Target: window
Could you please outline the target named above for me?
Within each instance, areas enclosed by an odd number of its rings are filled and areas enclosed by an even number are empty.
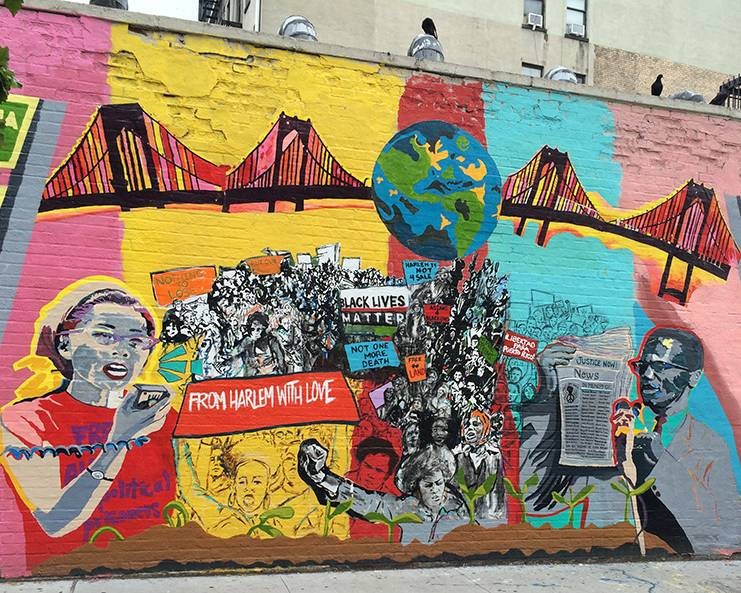
[[[586,84],[586,75],[584,74],[575,73],[575,75],[576,79],[579,84]]]
[[[544,14],[544,0],[524,0],[524,15],[526,16],[530,13],[534,13],[543,16]]]
[[[242,0],[227,0],[223,5],[223,23],[232,26],[241,26],[242,20]]]
[[[542,77],[543,73],[543,68],[542,66],[526,63],[522,63],[521,72],[522,75],[538,78]]]
[[[569,25],[581,26],[586,34],[586,0],[567,0],[566,7],[566,17],[567,33],[569,30]]]
[[[524,0],[524,14],[533,13],[538,14],[542,16],[544,15],[544,0]]]

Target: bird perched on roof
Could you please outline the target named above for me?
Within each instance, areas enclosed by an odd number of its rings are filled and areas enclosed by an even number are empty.
[[[651,87],[651,94],[654,96],[661,96],[662,90],[663,92],[662,74],[659,74],[656,79],[653,83]]]
[[[432,19],[427,16],[422,22],[422,28],[425,34],[433,36],[437,39],[438,37],[437,33],[436,28]]]

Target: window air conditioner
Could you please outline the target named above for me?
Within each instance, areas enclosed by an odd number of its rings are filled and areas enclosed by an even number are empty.
[[[526,24],[534,29],[540,27],[542,28],[543,24],[543,15],[535,13],[528,13],[526,16]]]
[[[585,37],[585,26],[582,24],[577,24],[571,23],[566,25],[566,31],[567,35],[570,35],[578,37]]]

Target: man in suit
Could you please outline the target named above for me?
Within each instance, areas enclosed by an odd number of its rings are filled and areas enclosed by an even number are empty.
[[[636,434],[631,458],[637,469],[636,487],[654,477],[653,487],[640,496],[638,505],[644,530],[662,538],[679,553],[719,553],[741,549],[741,502],[735,481],[728,448],[720,436],[688,413],[688,404],[691,392],[702,376],[705,355],[700,340],[690,331],[671,328],[655,327],[646,334],[637,357],[630,362],[631,369],[637,377],[639,394],[645,407],[644,418],[651,427],[648,432]],[[556,341],[540,352],[536,360],[540,378],[539,393],[524,408],[521,441],[521,476],[539,475],[539,484],[526,498],[528,513],[554,508],[551,492],[565,493],[570,486],[576,490],[591,484],[597,487],[590,496],[588,523],[607,525],[621,520],[624,501],[609,485],[623,473],[622,462],[615,467],[577,467],[560,465],[559,460],[561,431],[560,424],[557,367],[568,365],[576,354],[573,346]],[[629,408],[612,416],[615,425],[633,427],[633,412]]]

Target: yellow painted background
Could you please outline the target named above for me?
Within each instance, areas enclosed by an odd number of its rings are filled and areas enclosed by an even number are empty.
[[[311,120],[319,135],[342,166],[359,179],[370,178],[377,155],[397,129],[397,111],[405,80],[378,65],[249,46],[214,38],[156,33],[131,33],[126,25],[113,25],[109,78],[112,103],[136,102],[194,152],[218,164],[237,165],[263,138],[282,112]],[[364,267],[373,266],[385,271],[388,257],[387,232],[371,204],[362,207],[352,206],[270,214],[257,212],[227,213],[197,209],[139,210],[120,214],[126,228],[122,255],[125,280],[139,293],[151,294],[149,273],[170,268],[209,264],[232,266],[248,256],[259,255],[263,247],[313,253],[315,248],[323,243],[340,242],[344,256],[360,256]]]
[[[397,129],[397,111],[405,80],[377,65],[248,46],[213,38],[155,33],[131,33],[126,25],[113,25],[109,78],[112,103],[136,102],[190,149],[217,164],[235,166],[262,140],[282,112],[310,121],[338,162],[358,179],[370,178],[377,155]],[[343,256],[361,257],[363,267],[387,268],[388,234],[371,203],[332,202],[330,208],[314,208],[318,203],[307,203],[307,212],[223,212],[196,208],[141,209],[119,214],[124,226],[122,257],[124,280],[132,290],[147,297],[147,304],[161,317],[164,311],[154,303],[150,281],[150,272],[200,265],[234,266],[242,259],[260,254],[264,247],[313,253],[320,244],[340,242]],[[282,489],[280,475],[294,475],[296,460],[258,434],[240,439],[241,454],[265,461],[273,468],[270,505],[291,499],[297,517],[278,526],[291,536],[322,529],[323,508],[316,508],[316,499],[310,491],[296,499]],[[186,494],[182,501],[198,515],[207,531],[225,537],[237,534],[231,528],[215,527],[214,509],[201,498]],[[349,448],[352,428],[334,430],[330,464],[340,475],[349,469]],[[329,533],[347,538],[349,521],[345,515],[336,519]],[[201,482],[209,471],[208,459],[200,459],[195,468]],[[178,466],[179,480],[185,475]]]

